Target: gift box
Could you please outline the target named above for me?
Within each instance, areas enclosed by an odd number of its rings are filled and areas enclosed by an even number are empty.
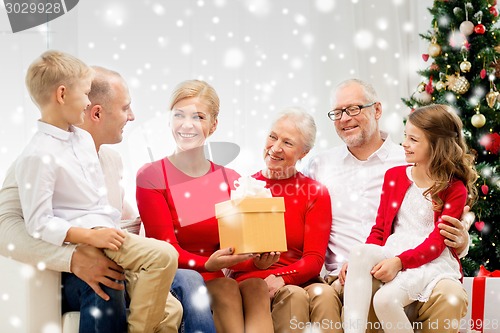
[[[253,198],[249,197],[240,199],[224,201],[215,205],[216,216],[218,220],[218,224],[220,243],[220,248],[234,247],[234,253],[257,253],[278,251],[283,252],[287,251],[286,236],[284,218],[285,205],[283,197],[259,198]]]
[[[461,333],[477,332],[490,333],[500,333],[500,271],[489,272],[482,265],[477,277],[471,278],[464,278],[464,287],[468,295],[468,309],[466,317],[461,320],[460,329]]]

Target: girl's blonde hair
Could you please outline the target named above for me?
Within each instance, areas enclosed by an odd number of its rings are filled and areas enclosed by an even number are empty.
[[[40,107],[49,102],[51,94],[61,85],[65,85],[70,88],[76,81],[90,77],[93,78],[93,70],[82,61],[71,55],[60,51],[50,50],[45,52],[32,62],[28,69],[25,80],[26,85],[33,101]]]
[[[433,209],[439,212],[442,208],[443,202],[437,195],[446,188],[451,180],[455,178],[463,182],[468,192],[467,204],[470,206],[475,202],[477,195],[477,190],[474,184],[478,177],[477,173],[474,166],[474,156],[469,153],[462,131],[462,122],[456,113],[454,109],[447,105],[434,104],[418,108],[409,115],[408,120],[415,126],[423,131],[429,142],[430,148],[430,156],[429,175],[435,184],[425,191],[424,195],[430,194],[433,204]]]
[[[197,80],[188,80],[184,81],[177,85],[171,97],[170,110],[172,110],[175,104],[182,100],[190,98],[199,98],[201,102],[208,106],[211,117],[213,118],[212,121],[216,120],[218,116],[220,105],[219,98],[214,88],[205,81]]]

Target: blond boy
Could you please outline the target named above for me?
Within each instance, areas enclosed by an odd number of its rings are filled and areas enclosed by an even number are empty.
[[[83,243],[104,249],[105,254],[126,270],[127,287],[131,300],[128,321],[128,332],[163,332],[160,323],[163,319],[166,300],[177,265],[177,252],[168,243],[138,236],[122,231],[119,227],[120,213],[109,205],[106,195],[104,179],[93,140],[89,133],[74,126],[83,123],[85,109],[91,104],[88,98],[94,71],[78,59],[66,53],[55,51],[47,51],[34,61],[29,68],[26,77],[26,84],[32,99],[40,110],[42,116],[38,122],[38,131],[16,161],[15,170],[23,212],[28,232],[34,237],[58,245],[65,243]]]

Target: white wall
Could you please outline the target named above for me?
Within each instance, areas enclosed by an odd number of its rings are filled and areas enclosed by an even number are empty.
[[[135,173],[140,166],[149,160],[145,145],[150,145],[156,159],[172,151],[172,145],[165,115],[170,94],[174,85],[185,79],[200,78],[209,81],[219,93],[222,103],[218,130],[210,140],[235,142],[243,149],[239,157],[229,165],[243,174],[253,173],[262,167],[260,155],[269,117],[285,106],[300,105],[314,114],[319,130],[315,152],[340,143],[326,114],[329,110],[329,92],[338,82],[351,77],[358,77],[372,82],[378,91],[384,107],[382,125],[398,143],[402,136],[402,118],[409,112],[399,99],[411,95],[419,80],[416,71],[426,65],[421,58],[421,53],[427,53],[427,44],[417,35],[430,29],[430,16],[426,9],[433,1],[375,0],[183,0],[81,0],[74,10],[46,25],[12,34],[2,1],[0,5],[0,95],[2,103],[0,129],[0,180],[33,133],[38,112],[27,95],[24,85],[25,71],[32,60],[46,49],[58,49],[72,53],[90,64],[100,65],[120,71],[129,83],[137,120],[127,126],[124,141],[115,147],[122,153],[126,167],[125,184],[129,200],[134,201]]]

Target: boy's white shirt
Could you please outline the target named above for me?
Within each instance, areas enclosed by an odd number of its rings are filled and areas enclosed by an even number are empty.
[[[15,163],[7,171],[2,188],[0,190],[0,255],[14,259],[35,266],[41,263],[48,269],[61,272],[70,272],[71,258],[77,245],[69,244],[59,246],[35,239],[28,234],[23,217],[17,184],[15,180]],[[121,179],[123,167],[120,155],[109,147],[101,146],[99,153],[99,160],[106,181],[108,199],[111,205],[120,210],[124,207],[122,219],[127,220],[134,220],[137,215],[130,205],[124,201],[124,190],[120,185],[120,181],[111,181],[117,177]]]
[[[57,245],[63,245],[68,231],[71,227],[79,227],[89,229],[96,227],[119,228],[120,211],[109,204],[104,177],[95,148],[95,144],[91,135],[87,132],[79,128],[71,126],[68,132],[55,126],[39,121],[38,130],[18,158],[16,162],[15,171],[23,213],[28,232],[32,236]]]

